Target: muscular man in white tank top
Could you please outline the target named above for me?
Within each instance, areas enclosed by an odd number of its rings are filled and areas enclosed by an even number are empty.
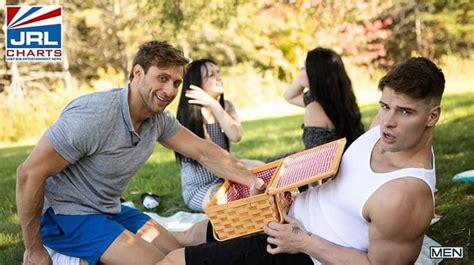
[[[310,255],[315,263],[342,264],[406,264],[415,262],[421,248],[423,237],[433,215],[434,203],[435,174],[434,155],[432,151],[432,141],[433,129],[440,116],[440,101],[444,86],[444,77],[441,71],[431,62],[423,58],[412,58],[391,71],[380,81],[379,86],[382,92],[379,111],[372,125],[372,129],[355,141],[344,156],[338,176],[333,180],[301,195],[294,203],[287,221],[291,227],[286,224],[270,223],[265,230],[269,237],[268,242],[278,246],[274,248],[266,248],[271,253],[289,253],[302,252]],[[295,233],[295,231],[307,231],[310,233]]]

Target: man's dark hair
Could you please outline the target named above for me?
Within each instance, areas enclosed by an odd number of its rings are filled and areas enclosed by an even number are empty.
[[[189,61],[184,55],[182,51],[173,47],[165,41],[152,41],[142,44],[140,47],[134,58],[132,66],[132,70],[130,73],[129,80],[131,81],[134,76],[133,71],[133,67],[137,64],[141,66],[146,74],[149,68],[153,66],[160,67],[181,66],[185,66]]]
[[[380,81],[378,87],[382,92],[386,86],[392,89],[397,93],[404,94],[414,99],[427,99],[431,100],[434,99],[438,104],[441,100],[441,98],[444,91],[445,81],[444,75],[441,69],[436,66],[433,62],[426,58],[422,57],[418,57],[414,58],[411,58],[402,63],[399,64],[389,71]]]

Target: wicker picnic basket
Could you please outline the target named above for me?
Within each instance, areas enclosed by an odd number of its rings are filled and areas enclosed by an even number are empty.
[[[343,138],[338,140],[291,155],[287,157],[255,168],[250,171],[258,177],[262,178],[267,185],[266,191],[261,194],[250,196],[248,186],[226,180],[216,193],[206,207],[205,211],[214,227],[214,237],[220,241],[253,234],[263,231],[263,225],[271,221],[283,222],[283,213],[287,213],[295,197],[299,192],[297,188],[333,176],[337,173],[345,144],[347,139]]]

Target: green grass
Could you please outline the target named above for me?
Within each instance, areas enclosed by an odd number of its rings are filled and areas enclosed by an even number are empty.
[[[474,258],[474,242],[473,238],[474,228],[474,183],[455,183],[450,180],[455,173],[474,168],[474,93],[468,92],[459,94],[449,94],[444,96],[442,117],[435,131],[434,142],[434,148],[437,155],[436,165],[437,175],[436,212],[444,217],[430,228],[427,234],[445,246],[463,246],[465,259],[461,260],[442,261],[446,264],[473,264]],[[19,146],[0,149],[0,220],[0,264],[21,264],[23,247],[20,228],[16,212],[15,197],[15,168],[27,157],[33,146]],[[180,210],[187,210],[181,198],[179,171],[172,152],[158,145],[155,151],[144,167],[140,170],[132,181],[125,195],[125,199],[133,201],[140,208],[140,194],[148,191],[158,194],[163,198],[156,212],[162,215],[170,215]],[[274,155],[302,148],[300,124],[303,118],[299,115],[277,118],[256,120],[243,123],[245,134],[241,143],[232,145],[232,151],[239,157],[263,160]],[[363,120],[366,125],[370,123],[377,110],[377,104],[362,105]]]

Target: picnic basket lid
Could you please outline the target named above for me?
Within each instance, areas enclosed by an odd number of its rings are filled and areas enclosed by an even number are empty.
[[[279,168],[274,177],[270,182],[267,190],[268,194],[272,195],[286,191],[295,188],[300,187],[318,180],[326,178],[336,174],[339,166],[346,142],[346,138],[341,138],[341,139],[330,142],[289,156],[283,159]]]

